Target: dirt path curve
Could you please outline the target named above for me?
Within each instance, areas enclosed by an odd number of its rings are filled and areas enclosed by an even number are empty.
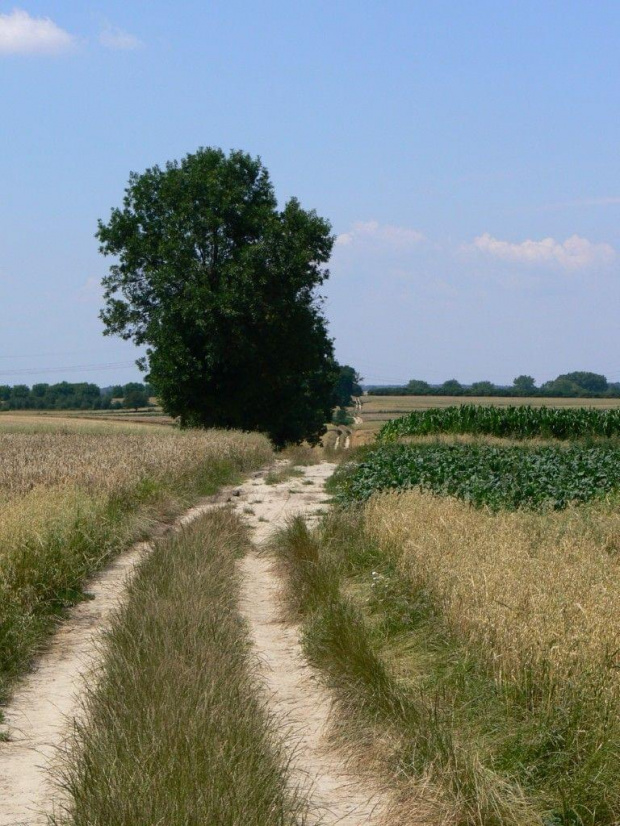
[[[10,736],[8,742],[0,742],[0,826],[39,826],[48,822],[46,815],[53,813],[53,802],[58,794],[50,780],[50,767],[58,748],[67,734],[68,721],[75,717],[79,709],[79,696],[83,675],[93,667],[97,641],[124,593],[128,579],[151,545],[143,541],[118,557],[89,583],[88,592],[94,597],[79,604],[71,610],[69,619],[60,625],[45,652],[39,659],[34,670],[23,681],[9,706],[4,709],[5,723],[0,726],[0,733]],[[221,494],[205,500],[185,513],[176,524],[187,524],[218,504],[225,496]]]
[[[85,673],[96,673],[97,643],[125,592],[129,577],[152,545],[141,542],[119,557],[89,583],[88,590],[93,598],[76,606],[51,640],[32,673],[25,678],[5,712],[5,723],[0,726],[0,735],[8,734],[9,742],[0,742],[0,826],[43,826],[59,801],[59,792],[50,780],[50,766],[80,708],[79,696]],[[310,794],[313,810],[309,823],[349,826],[373,826],[380,823],[383,802],[378,794],[361,785],[347,769],[342,757],[329,748],[325,738],[331,702],[302,656],[297,629],[280,621],[278,605],[278,580],[267,557],[254,551],[241,562],[243,577],[243,609],[251,628],[275,716],[281,721],[292,760],[294,782]],[[232,503],[250,524],[259,547],[275,527],[281,527],[290,515],[302,513],[311,524],[326,510],[324,483],[335,466],[324,463],[302,469],[303,476],[293,476],[276,485],[265,484],[265,471],[256,473],[241,488],[226,490],[187,512],[176,524],[185,524],[224,502]]]
[[[270,695],[272,709],[286,732],[286,746],[290,751],[294,782],[308,793],[312,806],[309,823],[348,826],[374,826],[383,822],[388,805],[377,789],[370,789],[367,782],[363,784],[348,770],[343,757],[328,744],[326,736],[330,717],[330,697],[320,684],[314,671],[305,662],[299,641],[299,629],[282,621],[278,598],[279,582],[271,561],[258,550],[246,556],[241,563],[243,587],[241,608],[249,623],[256,650],[262,663],[262,674]],[[304,468],[304,477],[292,478],[278,485],[268,486],[259,477],[240,488],[240,497],[254,531],[254,542],[260,547],[274,529],[280,527],[293,515],[302,514],[310,524],[324,509],[324,482],[333,471],[334,465],[324,463]]]

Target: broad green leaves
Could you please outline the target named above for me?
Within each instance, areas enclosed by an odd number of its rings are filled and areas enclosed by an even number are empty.
[[[291,198],[280,211],[268,173],[261,161],[242,152],[225,153],[216,148],[204,148],[176,162],[131,175],[122,208],[113,210],[107,223],[99,222],[100,252],[116,258],[104,280],[104,306],[101,315],[107,332],[146,346],[145,365],[164,410],[187,426],[220,427],[267,432],[277,445],[306,440],[317,443],[331,417],[337,369],[317,290],[329,275],[327,266],[334,240],[329,222]]]
[[[577,445],[570,447],[496,447],[485,445],[438,445],[382,445],[368,453],[366,460],[355,466],[344,466],[337,476],[338,497],[342,502],[363,501],[377,490],[419,488],[443,495],[457,496],[477,507],[487,506],[493,510],[525,508],[530,509],[562,509],[572,503],[583,502],[620,487],[620,447],[585,447]]]

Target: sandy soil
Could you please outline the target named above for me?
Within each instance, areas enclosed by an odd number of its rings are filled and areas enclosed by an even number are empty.
[[[349,770],[342,756],[330,746],[327,737],[330,713],[330,697],[320,684],[317,675],[305,662],[299,641],[299,629],[282,621],[279,599],[279,582],[271,561],[259,548],[275,528],[282,527],[292,515],[302,514],[310,524],[324,508],[324,482],[333,471],[335,465],[323,464],[304,468],[304,477],[292,478],[276,486],[268,486],[259,478],[240,488],[241,498],[253,511],[248,517],[253,527],[257,550],[242,559],[243,587],[242,610],[248,620],[273,710],[286,733],[285,742],[290,752],[294,782],[309,795],[312,806],[309,823],[360,826],[383,823],[388,804],[377,788],[369,788],[367,781],[363,783]]]
[[[294,514],[303,514],[310,524],[326,510],[324,483],[335,466],[325,463],[301,469],[303,476],[293,476],[276,485],[265,484],[266,471],[257,472],[240,488],[224,490],[216,499],[206,500],[177,520],[180,525],[223,503],[231,503],[250,524],[257,549],[240,562],[243,579],[242,609],[249,624],[274,715],[281,723],[287,748],[290,752],[294,782],[309,794],[313,808],[309,823],[355,825],[380,824],[386,803],[376,790],[367,788],[348,770],[343,758],[329,746],[326,736],[330,711],[330,698],[305,662],[298,639],[298,629],[281,621],[278,599],[279,582],[269,559],[259,549],[273,531]],[[97,642],[124,594],[128,579],[151,545],[142,542],[123,555],[90,583],[88,590],[93,598],[74,607],[68,620],[62,624],[31,674],[25,679],[5,713],[6,723],[2,728],[11,740],[0,744],[0,826],[41,826],[59,801],[59,792],[49,779],[54,757],[80,708],[79,696],[85,675],[96,675]]]

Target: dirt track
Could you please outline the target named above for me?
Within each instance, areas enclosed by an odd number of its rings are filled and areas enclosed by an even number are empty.
[[[386,806],[378,790],[362,784],[348,769],[341,755],[330,748],[326,737],[330,713],[330,698],[319,682],[317,676],[305,662],[299,641],[299,629],[282,621],[278,596],[280,585],[269,558],[260,552],[260,547],[275,527],[281,527],[292,515],[303,514],[310,523],[322,509],[321,503],[325,496],[323,488],[325,480],[333,471],[334,465],[323,464],[304,468],[304,478],[291,479],[277,486],[267,486],[260,480],[242,486],[241,496],[255,512],[249,518],[255,530],[254,539],[258,548],[242,560],[243,584],[242,610],[248,621],[262,666],[263,677],[271,696],[272,708],[286,733],[285,741],[291,756],[294,782],[307,792],[312,802],[310,824],[339,824],[346,826],[363,826],[382,822],[381,813]],[[260,522],[261,518],[268,518],[270,522]]]
[[[8,743],[0,743],[0,826],[42,826],[60,798],[49,778],[53,757],[79,711],[79,692],[85,674],[96,672],[97,641],[124,593],[127,579],[150,546],[143,542],[121,556],[88,586],[93,598],[78,605],[58,631],[32,673],[24,681],[5,713]],[[278,603],[278,581],[267,558],[257,549],[240,562],[243,576],[242,609],[248,621],[275,716],[281,723],[292,761],[294,782],[309,793],[312,804],[311,823],[361,826],[380,822],[381,801],[376,791],[360,785],[347,769],[341,757],[328,747],[325,736],[330,706],[329,698],[303,659],[296,629],[280,621]],[[263,472],[256,474],[239,489],[226,491],[216,502],[206,501],[186,513],[179,523],[186,523],[227,500],[249,521],[258,546],[293,514],[304,514],[311,523],[325,510],[323,485],[334,466],[324,463],[303,469],[304,477],[292,477],[277,485],[266,485]]]

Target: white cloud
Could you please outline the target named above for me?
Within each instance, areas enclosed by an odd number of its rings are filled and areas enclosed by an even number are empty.
[[[74,37],[54,23],[51,19],[44,17],[32,17],[25,11],[15,8],[10,14],[0,14],[0,54],[37,54],[54,55],[71,49],[75,42]]]
[[[475,238],[471,245],[466,245],[465,249],[471,249],[504,261],[533,265],[546,265],[559,266],[568,270],[576,270],[610,263],[615,259],[616,253],[613,247],[606,243],[594,243],[575,234],[561,243],[550,237],[538,241],[528,240],[518,243],[514,243],[494,238],[488,232]]]
[[[399,248],[414,246],[424,240],[424,235],[417,230],[391,225],[382,225],[374,221],[354,223],[350,231],[337,236],[336,245],[347,246],[357,242],[367,240],[377,241]]]
[[[101,32],[99,36],[99,40],[100,44],[107,48],[115,50],[136,50],[144,45],[137,37],[118,28],[110,26],[106,26]]]

